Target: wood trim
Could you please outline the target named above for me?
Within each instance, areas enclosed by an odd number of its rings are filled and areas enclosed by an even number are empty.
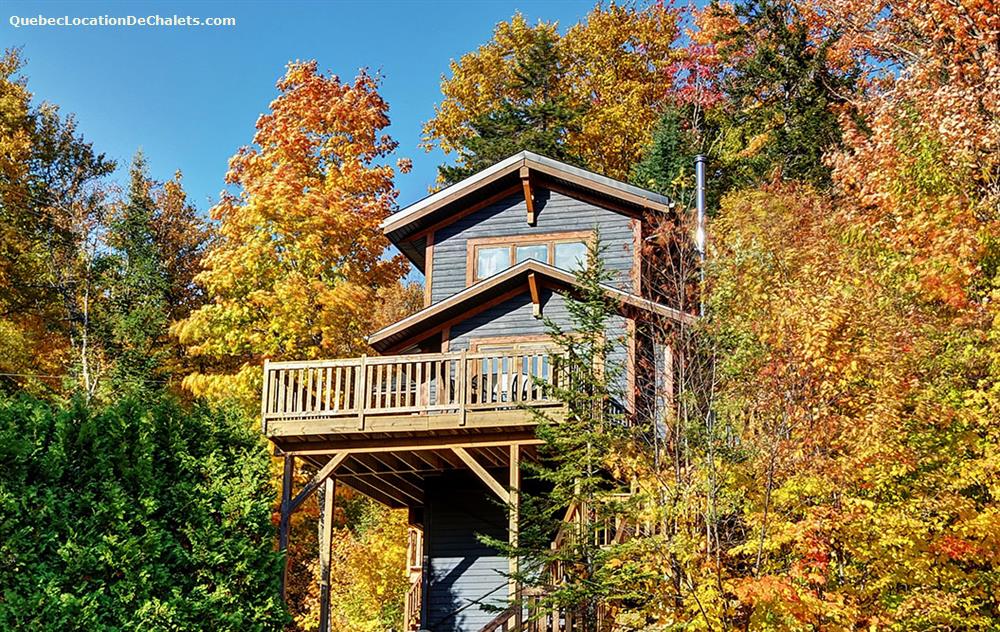
[[[441,353],[448,353],[450,349],[450,327],[446,327],[442,330],[441,335],[442,339],[441,344]]]
[[[642,279],[642,254],[643,244],[642,227],[643,221],[638,218],[632,218],[630,221],[632,232],[632,264],[630,272],[632,286],[630,291],[637,296],[643,296]]]
[[[530,245],[542,243],[547,243],[548,247],[547,261],[543,263],[554,266],[554,244],[583,240],[588,243],[594,236],[594,230],[580,230],[576,231],[562,231],[532,234],[474,238],[466,240],[466,288],[477,282],[475,275],[478,256],[476,250],[481,247],[489,247],[508,246],[510,266],[516,265],[515,258],[515,247],[522,245]]]
[[[435,201],[411,216],[403,217],[383,227],[384,232],[391,232],[419,220],[443,207],[464,197],[477,190],[512,174],[526,163],[523,158],[477,181],[457,189],[450,194]],[[517,184],[514,188],[520,191],[521,185]],[[482,175],[481,171],[478,175]]]
[[[536,318],[541,318],[541,311],[540,294],[536,277],[534,271],[528,274],[528,281],[529,291],[533,306],[533,316]]]
[[[506,431],[448,436],[428,436],[394,437],[371,439],[348,439],[333,441],[320,441],[303,444],[301,448],[290,448],[283,451],[290,456],[301,456],[331,454],[340,452],[357,453],[390,452],[396,451],[405,452],[415,452],[429,450],[447,450],[454,447],[472,448],[502,446],[513,444],[526,445],[539,445],[545,442],[537,438],[533,430]]]
[[[461,211],[435,223],[430,226],[404,238],[408,241],[414,241],[430,233],[435,232],[448,225],[471,214],[522,191],[522,185],[518,183],[466,208]]]
[[[522,184],[527,212],[526,221],[529,226],[534,226],[537,219],[530,179],[530,169],[526,166],[520,166],[520,176]]]
[[[631,414],[634,415],[636,411],[637,345],[637,328],[635,318],[626,318],[627,353],[626,366],[626,383],[627,393],[626,400]]]
[[[425,277],[424,300],[424,308],[432,304],[432,283],[434,240],[435,233],[431,231],[426,236],[425,261]]]
[[[643,209],[659,210],[663,212],[670,212],[669,206],[630,192],[603,184],[568,171],[555,169],[526,157],[524,165],[534,171],[555,178],[569,182],[581,187],[599,192],[610,197],[627,201]]]
[[[475,338],[470,340],[470,351],[477,354],[480,346],[494,344],[518,344],[545,343],[551,341],[551,337],[544,334],[537,334],[533,335],[520,335],[498,336]]]

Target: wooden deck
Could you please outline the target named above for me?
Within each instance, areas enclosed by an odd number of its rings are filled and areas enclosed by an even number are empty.
[[[285,437],[302,440],[323,435],[352,435],[354,439],[364,435],[387,433],[430,433],[534,425],[530,408],[559,408],[559,404],[547,394],[544,385],[552,383],[556,374],[553,358],[543,354],[470,353],[464,352],[369,357],[299,362],[266,362],[264,368],[264,387],[262,395],[262,419],[265,434],[275,440]]]

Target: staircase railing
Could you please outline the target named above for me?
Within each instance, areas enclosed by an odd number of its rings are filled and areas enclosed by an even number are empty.
[[[501,612],[478,632],[578,632],[584,629],[587,615],[578,609],[570,609],[554,606],[546,600],[554,588],[565,582],[565,569],[561,560],[551,560],[542,573],[549,588],[523,589],[519,601]],[[633,524],[619,513],[598,518],[596,511],[582,503],[573,503],[567,509],[557,533],[550,546],[555,550],[565,547],[577,538],[579,534],[592,529],[595,546],[605,547],[621,543],[630,537],[655,535],[663,530],[651,520]],[[604,604],[599,604],[596,614],[596,629],[600,631],[612,630],[614,622],[612,612]],[[607,502],[626,501],[632,494],[617,494],[607,498]],[[523,621],[518,625],[518,614],[523,616]],[[601,520],[599,525],[593,526],[594,520]]]

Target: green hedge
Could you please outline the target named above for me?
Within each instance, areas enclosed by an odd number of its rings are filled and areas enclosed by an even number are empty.
[[[234,410],[195,406],[187,409],[164,395],[128,400],[95,411],[78,402],[61,406],[24,397],[0,397],[0,629],[63,630],[243,630],[280,629],[287,620],[278,585],[282,562],[274,547],[271,507],[273,496],[267,451],[251,422]]]

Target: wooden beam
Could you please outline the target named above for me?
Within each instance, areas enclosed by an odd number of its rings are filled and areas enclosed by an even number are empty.
[[[522,184],[527,212],[527,224],[530,226],[535,226],[537,218],[530,181],[530,169],[526,166],[520,166],[520,176]]]
[[[350,455],[354,458],[350,464],[349,473],[358,475],[363,474],[353,465],[355,461],[360,467],[367,468],[370,475],[384,487],[390,487],[395,490],[401,495],[419,503],[423,503],[423,493],[421,488],[398,473],[386,471],[391,468],[374,454],[358,453]]]
[[[459,456],[466,465],[495,493],[499,496],[502,501],[506,504],[510,504],[510,495],[506,489],[480,464],[463,448],[455,446],[451,448],[454,453]]]
[[[520,445],[510,445],[509,468],[509,492],[510,496],[508,533],[509,543],[514,551],[519,545],[519,516],[520,470]],[[519,589],[515,576],[519,570],[518,557],[513,552],[508,559],[508,573],[510,577],[508,589],[510,599],[517,611],[515,617],[517,621],[514,629],[520,629],[520,618],[521,606],[517,601]]]
[[[332,540],[336,486],[336,480],[331,476],[324,481],[324,490],[320,518],[321,522],[320,531],[319,555],[320,559],[320,603],[319,632],[331,632],[330,607],[331,559],[332,547]]]
[[[343,461],[349,455],[345,452],[340,452],[333,455],[330,459],[314,476],[291,501],[290,506],[290,512],[294,512],[328,477],[332,475],[334,471]]]
[[[332,454],[340,452],[362,453],[369,452],[439,450],[455,447],[501,446],[515,443],[523,445],[538,445],[542,443],[531,429],[522,431],[498,432],[444,436],[404,437],[390,437],[374,439],[349,439],[333,441],[319,441],[282,447],[287,455],[309,455]]]
[[[286,593],[288,566],[287,552],[289,537],[291,509],[290,510],[293,480],[295,455],[285,455],[283,462],[282,495],[280,510],[279,535],[279,551],[286,554],[281,579],[281,590],[282,598],[285,599]]]
[[[535,273],[531,272],[528,276],[528,282],[529,290],[533,306],[533,316],[536,318],[541,318],[541,308],[539,286]]]
[[[424,306],[425,307],[429,306],[432,301],[432,277],[434,242],[435,233],[432,231],[426,235],[425,262],[424,266],[425,270]]]

